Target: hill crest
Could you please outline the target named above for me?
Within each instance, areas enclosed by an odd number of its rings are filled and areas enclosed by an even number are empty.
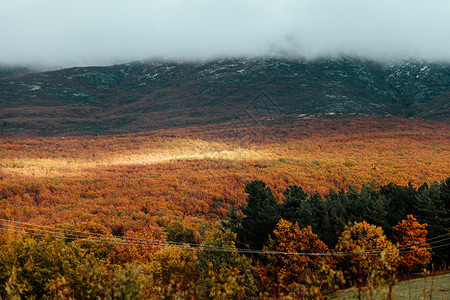
[[[430,119],[449,123],[450,85],[450,65],[407,61],[396,64],[386,64],[350,58],[322,59],[311,61],[296,59],[229,59],[197,63],[175,62],[139,62],[107,67],[82,67],[0,79],[0,134],[27,132],[46,135],[79,133],[84,134],[121,133],[235,122],[261,122],[265,120],[319,117],[341,115],[378,115]]]

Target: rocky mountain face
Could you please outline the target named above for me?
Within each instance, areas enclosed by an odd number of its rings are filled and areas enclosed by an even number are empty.
[[[297,59],[231,59],[198,63],[168,62],[141,62],[105,67],[74,68],[0,79],[0,134],[23,132],[33,132],[38,134],[103,133],[129,132],[154,129],[223,123],[244,120],[323,117],[337,115],[388,115],[428,119],[449,122],[450,84],[450,65],[407,61],[395,64],[386,64],[349,58],[323,59],[308,61]]]

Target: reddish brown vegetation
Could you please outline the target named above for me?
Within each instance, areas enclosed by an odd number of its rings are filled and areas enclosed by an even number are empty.
[[[417,186],[426,181],[438,181],[448,176],[450,149],[449,125],[445,124],[397,118],[357,117],[348,119],[316,119],[292,121],[290,125],[274,125],[270,128],[257,126],[238,129],[245,133],[241,139],[222,138],[228,129],[216,126],[113,136],[28,138],[4,138],[0,140],[0,217],[37,223],[54,224],[76,221],[93,221],[107,227],[115,233],[141,229],[146,224],[166,225],[173,219],[182,219],[195,230],[199,219],[214,221],[224,216],[230,204],[242,204],[245,200],[244,185],[254,179],[262,179],[273,188],[275,196],[282,199],[282,191],[290,184],[302,185],[307,192],[327,193],[330,189],[346,188],[349,184],[357,186],[373,180],[383,185],[391,181],[404,185],[410,181]]]
[[[393,228],[396,241],[401,245],[406,245],[409,247],[409,251],[402,254],[400,258],[399,265],[400,270],[406,273],[417,271],[420,271],[430,263],[431,259],[430,245],[426,243],[427,233],[427,229],[426,231],[427,224],[420,224],[412,215],[408,215],[407,220],[404,220]]]

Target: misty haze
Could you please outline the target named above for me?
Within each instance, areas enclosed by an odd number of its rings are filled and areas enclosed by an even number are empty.
[[[207,1],[203,0],[181,1],[103,1],[71,0],[62,2],[51,0],[39,1],[17,0],[0,3],[0,33],[2,44],[0,51],[0,64],[13,65],[33,65],[59,67],[98,65],[106,65],[153,58],[200,60],[237,56],[289,56],[309,58],[347,55],[379,60],[395,60],[409,58],[431,61],[450,61],[450,2],[443,0],[415,1],[401,0],[361,1],[353,0],[333,1],[329,0],[315,1]]]

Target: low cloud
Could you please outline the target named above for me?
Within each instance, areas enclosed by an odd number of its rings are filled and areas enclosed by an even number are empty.
[[[63,67],[93,65],[105,65],[152,58],[161,58],[191,60],[205,60],[219,57],[265,55],[289,55],[310,58],[321,56],[353,55],[378,60],[391,60],[407,58],[450,62],[450,1],[444,0],[282,0],[275,1],[258,0],[122,0],[16,0],[12,1],[0,1],[0,64],[13,65],[35,65]]]

